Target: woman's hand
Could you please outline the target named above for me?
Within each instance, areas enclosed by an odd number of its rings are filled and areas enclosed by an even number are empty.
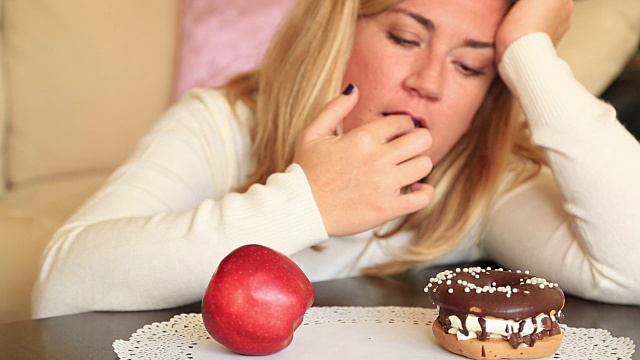
[[[351,95],[341,95],[329,103],[314,122],[303,132],[298,142],[294,162],[303,167],[329,236],[345,236],[372,229],[388,221],[424,208],[431,202],[434,196],[434,187],[418,182],[429,174],[432,168],[432,161],[424,153],[431,146],[432,140],[429,130],[415,127],[410,117],[402,115],[385,117],[368,123],[340,136],[335,135],[336,129],[358,101],[357,88]]]
[[[543,32],[548,34],[556,46],[560,40],[568,30],[571,24],[571,17],[574,7],[573,0],[518,0],[512,8],[508,12],[500,27],[496,36],[496,63],[499,64],[506,49],[515,41],[528,34],[536,32]]]

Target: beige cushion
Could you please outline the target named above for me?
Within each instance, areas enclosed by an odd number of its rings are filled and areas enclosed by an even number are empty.
[[[15,0],[5,2],[5,36],[8,70],[11,134],[8,143],[8,176],[11,183],[18,185],[35,179],[86,170],[112,168],[124,160],[142,134],[167,106],[170,98],[174,73],[179,1],[174,0]]]
[[[108,172],[81,175],[74,175],[70,177],[14,189],[8,193],[0,203],[0,265],[2,269],[0,273],[0,323],[4,322],[22,320],[30,318],[30,297],[33,284],[39,269],[40,255],[52,235],[63,223],[107,178]]]
[[[600,95],[613,81],[619,74],[628,60],[637,50],[640,37],[640,0],[583,0],[575,2],[575,9],[572,27],[558,46],[559,55],[569,63],[577,79],[591,92],[596,95]]]
[[[0,31],[0,198],[2,198],[2,196],[6,190],[5,157],[6,130],[7,128],[6,114],[7,108],[6,103],[5,80],[5,74],[4,39]],[[0,30],[4,27],[3,16],[4,1],[0,0]]]

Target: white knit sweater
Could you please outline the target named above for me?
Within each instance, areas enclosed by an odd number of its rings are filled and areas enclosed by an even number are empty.
[[[238,106],[240,121],[236,120],[221,90],[194,90],[166,114],[140,144],[134,154],[84,206],[55,235],[46,251],[34,294],[34,316],[43,317],[97,310],[143,310],[171,307],[199,301],[218,262],[232,250],[246,243],[260,243],[292,256],[313,281],[358,275],[359,269],[388,259],[379,242],[372,240],[372,231],[344,238],[328,238],[302,168],[293,163],[285,172],[272,175],[266,185],[254,185],[246,194],[233,193],[233,189],[244,182],[251,168],[249,125],[253,118],[246,107]],[[593,97],[575,80],[566,64],[559,59],[547,35],[531,34],[511,45],[498,70],[522,103],[536,143],[546,148],[551,169],[504,195],[486,217],[490,224],[485,236],[477,242],[468,241],[439,262],[446,263],[491,258],[511,269],[525,269],[559,283],[566,292],[607,302],[640,304],[640,187],[640,145],[617,121],[614,109]],[[384,243],[399,248],[412,236],[404,232]],[[321,253],[308,248],[319,243],[325,247]]]

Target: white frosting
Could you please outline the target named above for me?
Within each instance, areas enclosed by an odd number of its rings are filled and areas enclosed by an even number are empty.
[[[491,317],[484,317],[485,321],[485,329],[490,338],[498,338],[507,337],[513,333],[517,333],[520,327],[520,322],[516,321]],[[452,315],[447,319],[451,322],[451,327],[448,331],[449,334],[456,334],[458,340],[467,340],[477,338],[477,333],[483,332],[477,316],[473,315],[468,315],[466,321],[466,328],[468,331],[468,335],[464,335],[461,330],[462,328],[462,321],[456,316]],[[554,315],[540,314],[535,319],[531,318],[526,319],[524,328],[520,334],[523,336],[533,334],[534,332],[538,333],[545,330],[543,324],[543,318],[550,318],[554,323],[557,319]]]

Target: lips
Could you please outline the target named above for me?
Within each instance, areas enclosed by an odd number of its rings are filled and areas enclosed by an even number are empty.
[[[399,111],[395,112],[386,112],[382,113],[383,116],[400,115],[405,115],[410,116],[416,128],[427,128],[425,119],[418,117],[415,116],[408,112],[402,111]]]

